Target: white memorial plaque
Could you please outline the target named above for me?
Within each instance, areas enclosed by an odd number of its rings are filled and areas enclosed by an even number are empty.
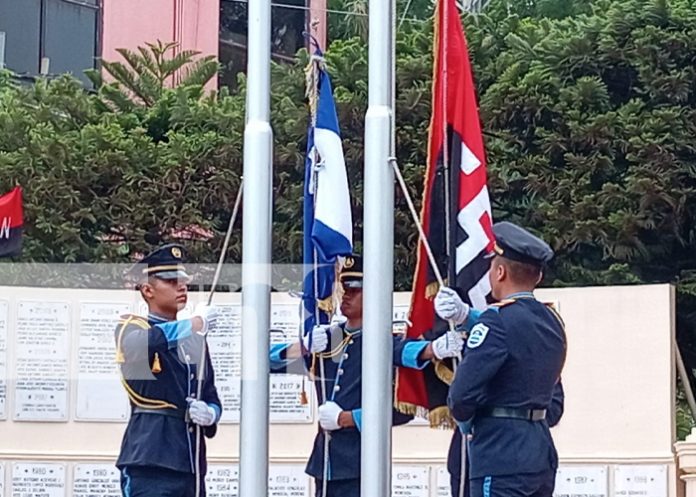
[[[220,304],[221,317],[214,333],[208,334],[208,343],[216,380],[216,386],[224,408],[221,423],[239,423],[241,362],[241,306],[237,304]],[[304,375],[272,375],[270,382],[270,422],[312,422],[311,404],[301,404],[301,396]],[[272,306],[271,328],[278,331],[271,334],[271,342],[276,343],[288,343],[298,339],[299,318],[297,314],[297,304],[277,304]],[[309,390],[314,386],[308,381],[304,389]]]
[[[121,497],[120,482],[120,471],[112,464],[76,464],[74,468],[72,491],[72,497]]]
[[[67,421],[68,397],[68,372],[70,307],[68,303],[60,302],[19,301],[18,306],[16,332],[16,346],[14,419],[18,421]]]
[[[14,463],[12,471],[12,490],[11,497],[33,497],[37,496],[46,497],[65,497],[65,466],[61,464],[35,463]]]
[[[614,467],[614,495],[618,497],[620,496],[643,497],[667,497],[668,493],[667,478],[667,465],[618,465]]]
[[[7,301],[0,301],[0,419],[6,419],[7,415],[6,409],[7,401],[7,354],[6,356],[7,348],[8,314],[8,308],[9,306]]]
[[[209,466],[205,480],[206,484],[206,491],[207,497],[238,497],[239,475],[238,465],[222,465],[214,464]]]
[[[75,409],[76,420],[115,421],[125,421],[128,417],[129,407],[128,400],[120,380],[120,375],[115,359],[115,332],[120,316],[129,313],[131,306],[127,303],[82,303],[80,309],[80,317],[77,383],[77,397]]]
[[[301,404],[302,396],[304,375],[296,374],[273,374],[270,380],[270,422],[275,423],[312,422],[312,406],[309,400],[314,389],[314,383],[308,380],[305,382],[304,389],[308,400],[308,404]],[[271,327],[272,331],[270,340],[272,344],[283,343],[293,343],[299,340],[299,330],[300,322],[297,304],[273,304],[271,314]],[[304,369],[304,364],[300,363],[297,368]]]
[[[313,419],[311,409],[311,403],[302,404],[303,376],[299,375],[273,374],[270,379],[270,422],[275,423],[311,423]],[[308,400],[314,388],[313,382],[307,380],[304,389]]]
[[[554,497],[607,497],[608,493],[608,472],[606,466],[570,466],[560,466],[556,474]]]
[[[304,471],[304,466],[296,465],[271,465],[269,468],[269,474],[268,497],[308,497],[310,488],[309,485],[309,476]]]
[[[394,465],[392,472],[392,483],[391,485],[393,497],[429,497],[429,467],[425,466],[410,466]]]
[[[241,306],[237,304],[222,304],[218,306],[220,310],[220,316],[214,333],[209,334],[207,340],[212,363],[215,374],[215,382],[223,407],[221,422],[239,422],[239,416],[241,388]]]
[[[437,490],[436,497],[451,497],[451,488],[450,475],[446,467],[442,466],[438,467],[437,474],[436,482],[437,486]]]
[[[300,322],[299,315],[298,304],[272,304],[271,313],[271,329],[282,331],[282,333],[274,333],[272,336],[272,343],[283,343],[292,342],[298,339]]]

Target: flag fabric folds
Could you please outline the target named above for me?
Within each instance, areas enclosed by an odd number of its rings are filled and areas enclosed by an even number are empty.
[[[22,246],[23,222],[22,187],[16,187],[8,193],[0,197],[0,257],[6,257],[17,256],[21,254]]]
[[[463,299],[476,308],[485,308],[490,288],[488,277],[489,261],[483,257],[493,246],[492,217],[486,179],[486,161],[475,89],[466,41],[455,0],[438,0],[434,46],[433,95],[428,147],[428,159],[424,183],[421,222],[447,284],[456,288]],[[399,369],[396,399],[397,408],[407,412],[429,411],[431,425],[448,424],[446,395],[453,373],[452,364],[438,363],[423,371]],[[407,333],[409,337],[433,338],[446,330],[447,325],[435,316],[432,299],[438,287],[423,246],[419,242],[410,313],[411,326]]]
[[[317,51],[308,69],[313,75],[308,81],[308,94],[312,111],[312,120],[308,130],[307,151],[305,163],[304,208],[304,255],[305,275],[303,288],[304,332],[308,332],[315,324],[328,322],[333,311],[333,299],[335,276],[338,269],[337,264],[340,257],[352,255],[352,220],[349,187],[336,109],[330,79],[324,67],[321,53]]]

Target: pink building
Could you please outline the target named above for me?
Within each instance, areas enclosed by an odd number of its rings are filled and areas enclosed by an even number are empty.
[[[158,40],[165,42],[178,42],[180,50],[197,50],[203,55],[218,55],[219,10],[219,0],[102,0],[102,37],[101,56],[104,60],[111,61],[121,59],[115,49],[120,48],[135,49],[139,46]]]

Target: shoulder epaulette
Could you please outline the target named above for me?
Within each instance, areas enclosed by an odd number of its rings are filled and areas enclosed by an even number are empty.
[[[559,322],[564,330],[565,328],[565,324],[561,316],[557,310],[556,309],[553,303],[549,302],[545,302],[544,304],[552,313]]]
[[[119,326],[129,325],[132,324],[140,327],[146,329],[150,327],[149,323],[148,323],[147,319],[141,316],[133,314],[126,314],[120,316],[119,322]]]
[[[127,328],[131,325],[134,325],[142,329],[148,329],[150,326],[146,319],[140,316],[132,314],[121,315],[117,326],[116,347],[116,363],[121,364],[125,363],[125,358],[122,347],[123,337]]]

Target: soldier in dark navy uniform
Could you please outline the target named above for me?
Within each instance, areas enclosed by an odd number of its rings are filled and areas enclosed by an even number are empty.
[[[130,272],[149,309],[147,318],[134,315],[123,316],[116,330],[116,359],[120,366],[123,384],[131,403],[131,416],[124,435],[117,465],[121,472],[121,489],[124,497],[190,497],[195,495],[197,481],[195,457],[196,437],[200,433],[200,473],[198,477],[201,495],[205,495],[204,477],[206,472],[205,438],[215,435],[222,408],[214,382],[214,375],[205,343],[205,334],[216,325],[217,311],[213,306],[199,305],[190,319],[176,320],[177,312],[186,306],[188,276],[183,265],[184,249],[180,245],[170,244],[161,247],[141,260]],[[198,396],[198,364],[204,350],[206,358],[201,392]]]
[[[557,422],[562,412],[562,390],[560,376],[566,353],[566,341],[562,320],[552,308],[536,300],[532,292],[541,279],[544,267],[553,258],[553,251],[545,242],[523,229],[510,223],[497,223],[493,229],[496,239],[490,275],[493,296],[498,302],[482,313],[472,312],[452,289],[441,288],[435,303],[436,311],[440,317],[471,326],[463,357],[449,391],[448,405],[462,432],[468,435],[469,494],[473,497],[519,496],[552,497],[558,458],[548,426]]]
[[[319,419],[320,427],[305,471],[316,479],[316,496],[321,496],[324,474],[324,437],[326,432],[330,432],[327,497],[360,497],[360,434],[362,418],[361,401],[362,361],[362,289],[363,277],[361,260],[357,255],[347,259],[339,278],[344,291],[341,304],[341,313],[348,319],[343,325],[317,326],[298,344],[274,346],[271,351],[271,363],[273,371],[282,371],[301,349],[305,354],[306,365],[314,377],[319,406]],[[463,346],[463,341],[458,333],[450,332],[432,342],[420,340],[405,340],[400,337],[394,337],[393,348],[394,365],[419,369],[425,367],[432,358],[440,359],[459,355]],[[411,417],[393,410],[393,425],[399,425],[411,421]],[[322,390],[319,361],[324,361],[326,399],[322,398]]]
[[[468,470],[464,467],[465,477],[464,487],[461,487],[462,443],[462,436],[461,432],[458,428],[453,431],[453,435],[450,443],[447,460],[447,470],[450,475],[451,497],[469,497],[469,486],[466,480],[468,476]],[[546,419],[549,427],[553,427],[559,423],[562,417],[564,410],[564,391],[560,381],[555,385],[552,401],[547,410]]]

